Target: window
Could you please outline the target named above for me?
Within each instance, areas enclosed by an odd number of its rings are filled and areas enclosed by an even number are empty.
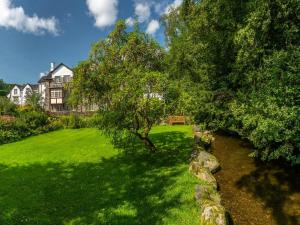
[[[55,76],[54,81],[55,79],[55,83],[61,83],[61,77],[59,76]]]
[[[65,75],[63,78],[63,82],[69,82],[70,80],[70,75]]]
[[[51,90],[51,98],[62,98],[62,90]]]
[[[14,89],[14,94],[17,95],[18,90],[16,89]]]
[[[28,88],[26,88],[25,92],[25,96],[29,95],[31,92],[32,91]]]

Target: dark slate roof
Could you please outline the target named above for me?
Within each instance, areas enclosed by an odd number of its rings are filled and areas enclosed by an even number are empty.
[[[12,87],[16,86],[21,90],[23,90],[24,89],[26,85],[23,84],[23,85],[16,84]]]
[[[37,90],[38,90],[39,85],[37,84],[30,84],[30,85],[33,91],[34,89],[34,91]]]
[[[14,84],[13,86],[12,84],[12,88],[16,86],[22,91],[27,85],[29,85],[32,89],[33,90],[38,90],[38,84],[22,84],[23,85],[18,84]]]
[[[52,80],[52,75],[60,66],[64,66],[72,71],[72,69],[65,65],[66,64],[61,63],[59,64],[51,71],[46,75],[40,78],[41,79],[37,82],[39,83],[46,82],[44,81]]]

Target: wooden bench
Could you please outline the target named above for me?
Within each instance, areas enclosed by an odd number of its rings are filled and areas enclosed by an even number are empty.
[[[185,125],[186,121],[185,117],[183,116],[170,116],[169,119],[169,125],[180,124],[181,124]]]

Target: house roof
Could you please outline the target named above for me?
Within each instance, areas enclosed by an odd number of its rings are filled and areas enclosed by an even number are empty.
[[[40,78],[40,81],[39,79],[38,83],[42,83],[48,80],[52,80],[52,75],[59,67],[64,66],[70,70],[72,71],[72,69],[65,65],[66,64],[61,63],[59,64],[51,71],[46,75]]]
[[[23,90],[24,89],[26,85],[22,84],[24,85],[15,84],[14,86],[16,86],[21,90]]]
[[[38,90],[38,84],[30,84],[26,83],[28,84],[22,84],[23,85],[18,84],[14,84],[12,87],[13,89],[16,85],[20,90],[22,90],[28,85],[33,89],[31,90]]]
[[[32,90],[38,90],[39,85],[37,84],[28,84],[31,86]]]

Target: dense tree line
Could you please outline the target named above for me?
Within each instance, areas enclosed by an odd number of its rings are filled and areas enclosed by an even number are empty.
[[[236,132],[251,141],[256,149],[254,155],[264,160],[270,160],[283,158],[293,163],[300,163],[300,74],[300,50],[299,46],[300,4],[299,0],[271,0],[204,0],[200,1],[184,0],[182,5],[163,18],[166,29],[166,37],[169,49],[168,62],[170,75],[176,80],[189,80],[199,87],[195,92],[190,94],[201,99],[195,106],[197,110],[196,121],[214,129],[222,129]]]

